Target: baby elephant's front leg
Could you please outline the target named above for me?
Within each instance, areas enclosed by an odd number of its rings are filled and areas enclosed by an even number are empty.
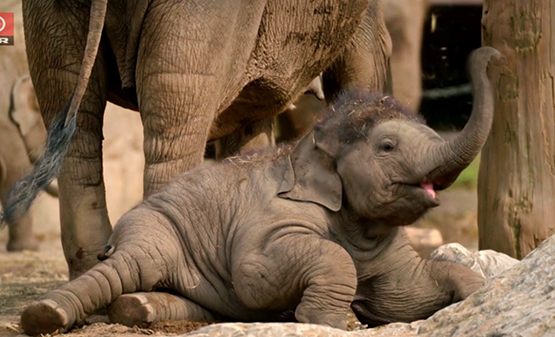
[[[110,305],[109,312],[109,317],[111,322],[125,325],[131,327],[135,326],[142,327],[146,327],[155,322],[163,320],[179,320],[202,321],[210,322],[215,320],[213,314],[196,303],[185,298],[165,292],[137,292],[139,293],[125,294],[120,296]]]
[[[247,254],[234,263],[233,279],[236,293],[246,306],[255,310],[280,310],[296,306],[295,317],[299,322],[325,325],[346,330],[347,326],[347,318],[356,289],[356,271],[350,255],[340,246],[330,241],[316,236],[291,234],[272,240],[269,246],[254,254]]]
[[[446,261],[437,261],[431,269],[431,271],[442,284],[446,292],[453,292],[452,303],[454,303],[465,299],[473,293],[484,284],[485,280],[481,275],[460,264]]]
[[[388,252],[378,266],[369,266],[361,272],[369,271],[368,275],[359,279],[357,294],[352,305],[354,311],[361,322],[370,326],[374,326],[396,322],[409,322],[427,318],[439,310],[453,303],[463,300],[480,287],[485,280],[482,276],[463,266],[451,262],[431,260],[422,260],[408,243],[401,247],[396,246],[395,254]],[[400,255],[404,260],[396,260]],[[374,275],[370,271],[375,271]]]
[[[350,310],[350,304],[354,298],[356,290],[356,271],[351,258],[343,248],[330,245],[328,253],[320,256],[315,256],[311,266],[307,266],[306,270],[305,289],[300,303],[295,310],[295,316],[298,321],[304,323],[312,323],[326,325],[345,330],[347,329],[347,316]]]

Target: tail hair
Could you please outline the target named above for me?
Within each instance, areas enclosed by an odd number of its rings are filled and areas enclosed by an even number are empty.
[[[33,202],[41,191],[45,190],[52,181],[59,173],[64,159],[69,149],[70,144],[76,128],[76,115],[72,116],[66,125],[66,118],[68,113],[69,105],[67,106],[52,124],[48,132],[45,149],[42,155],[36,162],[31,172],[26,176],[20,179],[8,193],[3,206],[4,210],[0,217],[0,228],[3,228],[6,224],[17,223],[28,213]]]

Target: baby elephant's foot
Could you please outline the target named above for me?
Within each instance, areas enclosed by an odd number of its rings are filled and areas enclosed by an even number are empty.
[[[32,336],[42,334],[52,333],[58,330],[58,332],[65,332],[69,326],[69,322],[67,314],[63,309],[59,307],[57,303],[50,299],[46,299],[41,301],[33,303],[26,307],[21,316],[21,326],[25,333]]]
[[[128,326],[148,327],[152,323],[162,320],[180,320],[203,321],[215,321],[214,317],[210,312],[199,305],[183,297],[163,292],[142,292],[140,293],[126,294],[118,297],[110,306],[108,315],[112,323],[119,323]]]
[[[136,293],[132,294],[127,294],[121,295],[110,305],[108,315],[111,322],[125,325],[131,327],[136,326],[145,328],[149,326],[150,324],[159,320],[158,316],[154,307],[143,293]]]
[[[317,310],[314,310],[310,313],[304,313],[300,310],[296,309],[295,316],[298,321],[302,323],[307,323],[328,326],[334,328],[343,330],[347,330],[348,322],[348,318],[347,313],[343,314],[327,314],[321,313]]]

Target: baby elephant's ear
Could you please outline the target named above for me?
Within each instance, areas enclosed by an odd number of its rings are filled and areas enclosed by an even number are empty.
[[[317,148],[312,137],[312,133],[308,133],[299,143],[291,155],[291,169],[294,175],[294,182],[284,182],[281,187],[279,196],[285,198],[293,200],[317,203],[327,208],[332,211],[337,211],[341,208],[342,196],[342,185],[341,180],[336,171],[334,159]]]

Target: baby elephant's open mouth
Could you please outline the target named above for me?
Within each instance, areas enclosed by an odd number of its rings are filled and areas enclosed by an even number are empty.
[[[439,206],[440,202],[438,198],[437,191],[443,189],[441,186],[433,182],[426,181],[422,182],[409,184],[405,184],[408,186],[415,192],[416,192],[421,200],[430,207],[434,207]],[[423,191],[426,194],[422,194]]]
[[[436,197],[436,193],[434,189],[434,184],[430,182],[426,182],[424,183],[420,183],[420,187],[424,189],[431,197],[435,199]]]

